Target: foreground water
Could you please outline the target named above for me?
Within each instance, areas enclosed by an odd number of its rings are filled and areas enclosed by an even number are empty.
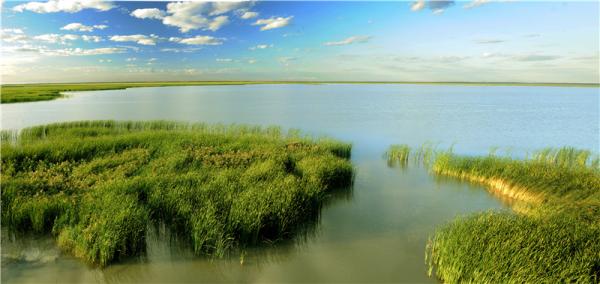
[[[357,173],[354,188],[333,195],[322,211],[320,219],[311,232],[295,240],[250,250],[242,257],[235,255],[227,259],[212,260],[194,256],[189,247],[166,232],[164,227],[150,228],[146,256],[130,259],[102,270],[87,266],[78,260],[62,253],[49,237],[17,236],[2,230],[2,283],[55,283],[78,282],[92,283],[159,282],[436,282],[427,276],[424,255],[426,240],[436,226],[448,221],[458,214],[490,209],[502,209],[505,205],[481,188],[447,179],[435,179],[418,166],[406,169],[388,168],[381,156],[390,143],[404,143],[414,146],[427,142],[454,147],[458,153],[484,154],[494,145],[517,154],[544,147],[569,145],[598,151],[599,97],[597,88],[431,86],[411,85],[251,85],[246,86],[171,87],[73,93],[70,98],[47,102],[1,105],[3,129],[18,129],[28,126],[60,121],[98,119],[142,120],[155,119],[272,125],[297,128],[310,133],[332,136],[354,144],[352,159]]]

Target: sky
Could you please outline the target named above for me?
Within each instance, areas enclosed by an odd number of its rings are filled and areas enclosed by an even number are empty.
[[[471,1],[424,1],[352,2],[330,1],[285,2],[267,1],[237,2],[141,2],[82,0],[52,0],[45,2],[1,1],[1,83],[126,81],[185,80],[329,80],[384,81],[560,82],[598,83],[600,79],[599,68],[599,1],[563,2],[549,1],[539,2],[479,0]]]

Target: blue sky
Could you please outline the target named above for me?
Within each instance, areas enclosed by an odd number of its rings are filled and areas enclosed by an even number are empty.
[[[447,1],[373,2],[280,2],[266,1],[244,2],[115,2],[91,0],[54,0],[46,2],[26,2],[4,1],[2,5],[2,83],[36,82],[124,81],[167,80],[382,80],[405,81],[506,81],[529,82],[599,82],[599,2],[593,2]]]

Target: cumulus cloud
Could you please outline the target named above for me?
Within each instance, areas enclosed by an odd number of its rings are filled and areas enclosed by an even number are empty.
[[[194,36],[196,37],[185,38],[173,37],[169,38],[169,41],[183,44],[192,45],[221,45],[222,43],[223,42],[219,39],[211,36]]]
[[[97,25],[89,26],[79,23],[70,23],[61,28],[61,30],[75,31],[86,32],[91,32],[95,29],[100,29],[100,30],[104,29],[108,27],[107,25]]]
[[[109,47],[107,48],[100,48],[90,49],[74,48],[51,50],[47,51],[48,55],[69,56],[79,56],[100,55],[111,54],[122,53],[126,52],[126,48],[119,48]]]
[[[98,36],[82,35],[81,38],[85,41],[89,42],[93,42],[97,43],[102,41],[102,37]]]
[[[133,57],[129,57],[131,58],[126,58],[126,62],[132,62],[137,60],[137,58]]]
[[[141,45],[156,45],[156,42],[160,39],[157,35],[151,34],[150,36],[138,34],[134,34],[136,35],[117,35],[110,37],[111,42],[112,41],[119,42],[134,42]]]
[[[196,2],[190,1],[188,2],[174,2],[167,4],[166,11],[162,11],[157,9],[139,9],[133,12],[131,16],[148,18],[161,19],[164,25],[177,27],[182,32],[187,32],[191,30],[200,29],[216,31],[229,22],[228,16],[223,15],[232,11],[246,11],[249,7],[253,5],[252,2]],[[139,10],[145,10],[140,12],[136,13]],[[148,16],[152,13],[152,17]]]
[[[211,12],[210,10],[209,15],[213,16],[217,15],[221,15],[237,9],[245,9],[253,4],[252,2],[240,2],[230,1],[228,2],[213,2]]]
[[[131,16],[142,19],[155,19],[162,20],[165,16],[165,12],[159,9],[155,8],[146,8],[144,9],[137,9],[130,13]]]
[[[352,36],[340,41],[325,42],[324,45],[329,46],[339,46],[352,44],[357,43],[364,43],[368,42],[371,38],[370,36]]]
[[[84,9],[95,9],[101,11],[107,11],[115,7],[111,1],[95,0],[50,0],[46,2],[30,2],[23,4],[18,5],[13,8],[13,11],[18,12],[29,11],[37,13],[49,13],[62,12],[73,13],[78,12]]]
[[[201,49],[200,47],[195,47],[191,48],[166,48],[160,49],[161,52],[165,52],[182,53],[191,53],[197,51]]]
[[[228,63],[233,62],[233,59],[229,58],[217,58],[216,60],[217,62],[221,62]]]
[[[274,46],[273,44],[260,44],[249,48],[250,50],[265,49],[270,48]]]
[[[430,9],[433,13],[438,14],[442,13],[448,7],[453,5],[455,1],[437,0],[417,0],[419,1],[412,2],[411,5],[411,10],[414,11],[420,11],[426,8]]]
[[[28,38],[21,29],[11,29],[7,28],[2,30],[1,34],[1,38],[3,42],[18,43],[25,43],[28,39]]]
[[[260,14],[259,13],[251,11],[244,11],[240,16],[240,18],[245,19],[251,19],[256,17]]]
[[[268,19],[260,19],[256,21],[253,25],[259,25],[263,26],[259,29],[262,31],[268,30],[285,27],[286,26],[290,24],[292,19],[293,19],[293,15],[288,17],[272,17]]]
[[[207,29],[212,31],[216,31],[229,22],[228,16],[217,16],[219,17],[215,17],[209,24]]]
[[[79,36],[78,35],[68,34],[41,34],[43,35],[38,35],[33,37],[33,39],[50,43],[55,43],[66,44],[70,41],[78,40]]]

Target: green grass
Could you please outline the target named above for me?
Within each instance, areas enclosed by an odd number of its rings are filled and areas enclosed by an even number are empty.
[[[437,156],[431,170],[436,174],[457,177],[491,186],[487,181],[502,180],[507,192],[518,191],[537,197],[528,200],[528,210],[511,213],[488,212],[461,217],[438,229],[430,239],[426,251],[430,271],[447,283],[497,283],[501,282],[520,283],[559,283],[570,282],[597,283],[600,279],[600,170],[597,165],[597,159],[588,151],[566,147],[559,149],[546,149],[536,153],[530,159],[520,160],[496,156],[478,157],[460,156],[448,153]]]
[[[411,148],[405,144],[400,145],[391,145],[388,150],[385,154],[386,158],[387,158],[388,166],[392,167],[398,165],[401,167],[407,167],[411,151]]]
[[[86,121],[54,124],[29,128],[18,133],[6,131],[2,132],[2,223],[13,230],[55,235],[60,247],[91,263],[104,266],[125,257],[144,252],[146,228],[152,222],[166,222],[189,240],[196,253],[222,256],[233,248],[255,245],[266,241],[290,238],[306,222],[317,218],[320,207],[333,188],[350,186],[353,178],[353,169],[349,161],[351,146],[334,140],[303,137],[296,131],[285,132],[276,127],[263,128],[254,126],[190,124],[160,121],[146,122]]]
[[[485,86],[536,86],[559,87],[588,87],[599,88],[600,84],[574,83],[526,83],[504,82],[405,82],[383,81],[364,82],[356,81],[168,81],[164,82],[117,82],[73,83],[51,83],[29,84],[6,84],[0,86],[0,98],[1,103],[13,103],[52,100],[63,96],[62,92],[77,91],[112,90],[139,87],[187,86],[216,85],[234,85],[257,84],[285,84],[289,83],[306,84],[334,83],[355,84],[412,84],[435,85]]]

